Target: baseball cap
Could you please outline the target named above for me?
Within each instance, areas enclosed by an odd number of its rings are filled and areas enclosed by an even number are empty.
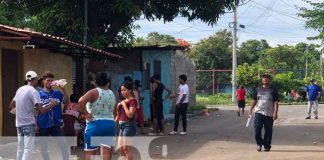
[[[311,79],[311,82],[317,81],[315,79]]]
[[[26,74],[26,80],[30,80],[34,78],[38,77],[37,73],[33,71],[28,71]]]

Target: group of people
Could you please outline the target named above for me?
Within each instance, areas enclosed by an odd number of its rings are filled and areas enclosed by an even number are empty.
[[[110,80],[107,74],[103,72],[99,72],[95,77],[95,88],[91,89],[78,99],[73,93],[69,98],[64,85],[57,85],[61,90],[53,89],[54,74],[48,71],[43,74],[39,90],[36,90],[39,78],[36,72],[32,71],[27,71],[26,76],[27,84],[18,89],[10,105],[10,109],[16,109],[16,124],[18,136],[17,160],[27,160],[32,159],[32,151],[34,147],[35,135],[37,129],[41,138],[40,146],[43,159],[49,159],[48,150],[48,142],[46,137],[51,135],[56,138],[64,160],[70,159],[67,144],[64,138],[63,123],[63,117],[62,102],[65,106],[65,114],[69,114],[78,117],[82,116],[86,122],[86,126],[84,130],[84,143],[85,159],[90,160],[93,155],[100,151],[101,159],[111,159],[113,150],[113,138],[118,134],[118,142],[117,151],[124,157],[128,159],[133,159],[130,143],[126,138],[135,136],[137,132],[137,126],[141,127],[141,133],[145,133],[143,129],[144,125],[144,119],[142,102],[143,98],[140,93],[140,81],[134,81],[129,77],[125,77],[124,82],[119,89],[118,99],[110,88],[111,84]],[[179,75],[179,89],[178,94],[172,95],[171,91],[164,86],[159,75],[154,75],[151,79],[151,101],[150,105],[153,130],[149,135],[164,135],[165,131],[163,109],[163,101],[167,98],[177,98],[175,109],[175,119],[173,131],[169,134],[177,134],[178,125],[180,117],[182,118],[183,130],[180,134],[185,135],[187,131],[186,113],[188,108],[189,98],[189,88],[186,83],[187,79],[186,75]],[[99,145],[93,142],[93,137],[106,137]],[[164,89],[169,93],[162,99]]]
[[[265,153],[271,150],[271,146],[273,129],[273,122],[278,118],[279,98],[279,94],[277,89],[273,87],[270,83],[271,79],[269,75],[262,75],[261,77],[262,81],[262,85],[256,88],[255,89],[252,96],[252,102],[251,106],[249,110],[248,116],[251,117],[254,109],[254,120],[255,138],[257,146],[257,151],[261,151],[263,145]],[[313,107],[314,109],[315,119],[318,119],[318,101],[321,95],[322,90],[320,86],[317,85],[315,79],[311,79],[310,84],[306,87],[306,91],[308,100],[308,106],[307,115],[305,119],[311,119],[311,113]],[[244,115],[245,102],[246,92],[244,86],[240,86],[236,93],[238,105],[238,117],[241,113]],[[264,128],[264,134],[261,133]]]

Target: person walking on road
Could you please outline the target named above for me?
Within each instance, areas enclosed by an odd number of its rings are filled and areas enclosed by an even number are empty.
[[[254,109],[255,115],[254,122],[255,134],[255,138],[257,145],[257,151],[261,151],[262,150],[262,146],[264,146],[264,151],[268,152],[271,148],[272,135],[273,131],[273,123],[278,117],[278,109],[279,95],[277,90],[273,88],[270,84],[270,76],[268,75],[263,75],[261,76],[262,80],[262,86],[257,87],[253,95],[253,99],[251,107],[249,111],[249,116],[253,115],[252,114],[253,109]],[[264,128],[265,132],[263,138],[262,135],[262,130]]]
[[[245,90],[243,85],[241,85],[237,91],[236,96],[237,96],[238,108],[238,116],[240,116],[240,113],[241,111],[243,116],[244,114],[245,102],[246,90]]]
[[[34,145],[35,135],[35,114],[34,109],[36,109],[39,113],[43,114],[51,110],[58,103],[55,101],[51,101],[49,105],[45,107],[42,106],[41,100],[38,92],[35,88],[36,84],[37,86],[38,78],[36,72],[32,71],[28,71],[26,74],[26,78],[27,84],[21,87],[17,90],[15,95],[10,105],[10,109],[16,109],[16,123],[18,140],[17,151],[17,160],[29,160],[33,159],[32,157],[32,153]]]
[[[173,131],[168,134],[173,135],[174,135],[178,133],[177,131],[180,117],[181,115],[183,131],[179,133],[181,134],[179,135],[186,135],[187,133],[187,112],[189,104],[189,88],[187,84],[186,85],[187,77],[185,74],[179,76],[179,87],[178,94],[174,96],[171,96],[171,98],[177,98],[175,111],[174,126]]]
[[[306,90],[307,92],[308,104],[308,108],[307,117],[304,119],[311,119],[311,116],[312,106],[314,106],[314,111],[315,119],[318,119],[318,101],[320,97],[322,91],[321,87],[320,87],[316,84],[316,80],[314,79],[312,79],[311,82],[311,84],[307,86]]]

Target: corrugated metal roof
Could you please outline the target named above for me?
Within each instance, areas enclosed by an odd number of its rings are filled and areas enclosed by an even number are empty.
[[[98,53],[115,58],[122,58],[121,56],[117,55],[101,50],[85,45],[68,40],[62,37],[59,37],[44,33],[40,32],[36,32],[29,29],[25,29],[19,28],[14,27],[0,24],[0,30],[4,32],[12,31],[29,35],[30,37],[34,37],[46,39],[50,41],[53,41],[71,46],[78,48],[84,49],[93,52]]]

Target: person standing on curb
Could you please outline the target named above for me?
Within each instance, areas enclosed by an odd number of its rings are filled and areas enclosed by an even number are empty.
[[[62,102],[67,105],[69,102],[69,98],[66,90],[64,85],[58,85],[62,91],[57,90],[53,89],[54,74],[49,71],[45,71],[43,77],[44,88],[41,90],[39,92],[43,105],[48,105],[52,101],[57,101],[56,106],[48,112],[44,114],[38,114],[37,118],[37,122],[39,129],[39,131],[41,138],[40,142],[42,159],[49,160],[48,147],[48,136],[52,136],[56,138],[57,141],[60,148],[63,160],[69,160],[69,153],[66,141],[64,137],[64,132],[62,128],[63,124],[63,120],[62,113],[63,115],[61,104]]]
[[[312,106],[314,106],[314,111],[315,119],[318,119],[318,101],[320,97],[322,91],[321,87],[320,87],[316,84],[316,80],[314,79],[312,79],[311,82],[311,84],[307,86],[306,91],[307,91],[308,105],[308,110],[307,117],[304,119],[310,119],[311,117]]]
[[[245,103],[246,90],[245,90],[243,85],[241,85],[237,91],[236,96],[237,96],[238,110],[238,116],[240,116],[240,112],[242,112],[242,115],[244,115]]]
[[[27,84],[19,88],[16,92],[15,96],[10,104],[10,109],[16,109],[16,123],[18,140],[17,151],[17,160],[29,160],[33,159],[32,157],[32,153],[34,145],[35,137],[35,116],[34,109],[36,109],[39,113],[43,114],[51,110],[58,103],[55,101],[51,101],[49,105],[45,107],[42,106],[41,100],[38,92],[35,88],[36,84],[37,86],[38,78],[36,72],[32,71],[28,71],[26,74],[26,78]]]
[[[171,98],[175,98],[177,97],[176,107],[175,109],[174,126],[173,131],[168,134],[173,135],[174,135],[178,133],[177,131],[179,122],[180,115],[181,116],[182,122],[183,131],[179,133],[181,134],[179,135],[186,135],[187,133],[187,112],[189,104],[189,88],[187,84],[186,85],[187,77],[187,76],[183,74],[179,76],[179,90],[177,95],[173,96],[171,96]]]
[[[257,145],[257,151],[261,151],[262,150],[262,146],[264,146],[264,151],[268,152],[271,148],[272,135],[273,131],[273,123],[278,117],[278,109],[279,95],[277,90],[273,88],[270,84],[270,76],[268,75],[263,75],[261,76],[262,80],[262,86],[257,87],[253,95],[253,99],[251,107],[249,111],[249,116],[253,115],[252,114],[253,109],[254,109],[255,115],[254,122],[255,134],[255,138]],[[263,127],[265,131],[264,136],[262,139],[262,131]]]

